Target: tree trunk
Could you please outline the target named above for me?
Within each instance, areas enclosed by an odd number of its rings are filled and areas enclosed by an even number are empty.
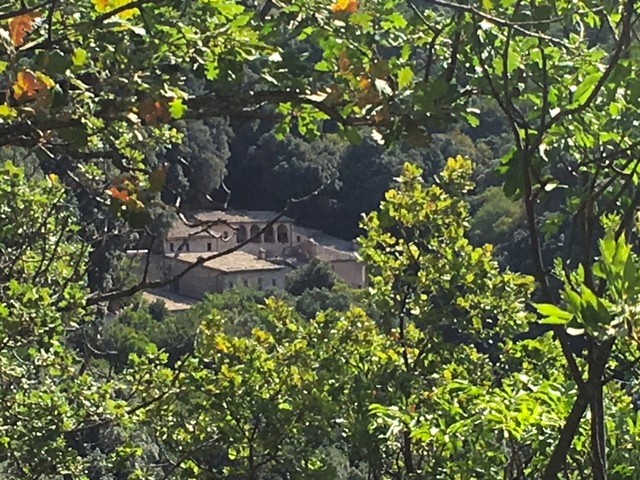
[[[405,465],[405,469],[407,474],[411,474],[415,473],[413,462],[413,454],[412,450],[411,433],[407,427],[403,432],[403,457]]]
[[[563,427],[558,441],[542,476],[542,480],[556,480],[558,476],[565,466],[566,458],[574,438],[578,430],[581,420],[586,409],[589,404],[588,397],[586,390],[581,390],[578,394],[571,411]]]

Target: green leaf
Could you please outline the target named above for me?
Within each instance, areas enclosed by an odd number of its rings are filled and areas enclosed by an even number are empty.
[[[173,119],[179,119],[183,117],[186,112],[188,108],[184,103],[182,99],[174,99],[169,105],[169,111]]]
[[[548,317],[552,317],[560,321],[556,323],[564,323],[572,318],[572,314],[552,304],[539,303],[541,304],[534,304],[534,306],[539,313],[543,316]]]
[[[206,63],[206,76],[208,80],[212,81],[217,79],[219,75],[220,71],[217,60],[213,60]]]
[[[17,115],[17,111],[13,108],[5,104],[1,104],[3,105],[0,105],[0,117],[3,118],[13,118]]]
[[[364,13],[358,12],[353,14],[349,18],[349,23],[353,25],[359,26],[364,29],[370,29],[373,20],[373,16],[368,13]]]
[[[574,93],[574,102],[580,103],[584,103],[593,91],[602,74],[598,72],[599,73],[594,73],[586,77],[582,83],[577,87]]]
[[[71,67],[73,63],[71,58],[67,55],[58,50],[54,50],[45,55],[43,62],[45,70],[51,75],[61,75],[66,73],[67,69]]]
[[[478,116],[473,112],[469,108],[466,112],[462,112],[461,114],[467,122],[472,128],[477,128],[480,124],[480,120]]]
[[[331,65],[325,60],[323,60],[315,64],[314,68],[316,71],[325,72],[329,72],[332,70]]]
[[[507,69],[508,73],[511,73],[517,69],[521,64],[521,58],[520,54],[512,49],[510,49],[508,53],[507,60]]]
[[[410,67],[406,66],[398,70],[398,84],[400,88],[404,88],[410,85],[414,79],[414,75],[413,71]]]
[[[347,126],[344,130],[346,138],[348,139],[351,144],[358,145],[362,143],[363,139],[358,130],[358,129],[353,127]]]
[[[482,0],[482,5],[485,11],[490,11],[494,8],[494,4],[492,0]]]
[[[408,60],[410,56],[412,51],[412,47],[410,43],[405,43],[402,48],[401,55],[402,60],[406,61]]]
[[[72,57],[72,61],[75,66],[83,66],[86,62],[88,56],[87,51],[82,48],[76,48],[73,52]]]
[[[622,109],[621,108],[620,104],[616,102],[612,102],[609,106],[609,113],[614,117],[618,117],[620,114]]]

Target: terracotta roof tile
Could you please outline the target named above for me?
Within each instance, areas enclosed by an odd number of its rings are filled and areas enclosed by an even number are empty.
[[[252,271],[271,270],[278,270],[285,267],[279,265],[242,251],[236,251],[208,261],[203,264],[204,267],[226,272]],[[193,252],[181,252],[177,254],[166,254],[167,258],[172,258],[183,262],[192,263],[196,262],[199,258],[208,256],[206,254]]]

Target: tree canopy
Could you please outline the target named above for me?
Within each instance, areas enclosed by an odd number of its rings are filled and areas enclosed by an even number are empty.
[[[0,4],[0,148],[0,411],[0,475],[12,478],[368,478],[372,479],[437,478],[635,478],[638,474],[638,271],[639,143],[638,6],[636,1],[402,0],[22,0]],[[282,215],[296,197],[313,196],[318,206],[350,226],[333,228],[355,234],[354,218],[363,213],[360,255],[369,267],[369,289],[360,296],[345,291],[318,265],[291,278],[298,298],[236,291],[208,299],[183,318],[141,304],[123,309],[115,303],[153,284],[134,278],[123,253],[127,248],[151,248],[173,216],[208,203],[227,170],[235,182],[246,171]],[[500,263],[491,244],[499,231],[513,236],[510,245],[499,245]],[[255,148],[233,142],[255,135]],[[251,134],[242,129],[259,122]]]

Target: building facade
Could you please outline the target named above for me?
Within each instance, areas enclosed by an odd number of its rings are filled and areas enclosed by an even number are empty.
[[[276,288],[282,289],[285,285],[285,276],[291,269],[284,265],[278,265],[242,251],[236,251],[191,267],[196,263],[207,256],[201,253],[187,252],[179,252],[163,256],[157,264],[159,270],[155,274],[158,278],[170,279],[174,278],[186,269],[191,268],[187,273],[174,280],[168,289],[173,293],[193,298],[202,298],[208,293],[218,293],[236,286],[252,287],[261,290]]]
[[[150,272],[155,279],[171,279],[194,263],[198,264],[172,283],[170,289],[173,293],[193,298],[201,298],[208,293],[221,292],[235,286],[245,286],[259,289],[284,288],[286,275],[291,269],[304,265],[315,258],[327,262],[339,277],[352,287],[361,288],[367,284],[364,265],[357,256],[353,243],[335,238],[318,231],[296,226],[292,219],[267,211],[203,211],[191,213],[187,218],[177,220],[167,234],[163,244],[163,254],[156,255]],[[204,262],[200,259],[217,254],[225,254]]]
[[[168,233],[164,241],[164,253],[187,252],[220,252],[247,241],[251,238],[250,242],[243,246],[242,250],[257,256],[262,254],[268,258],[283,257],[294,246],[296,237],[293,231],[293,220],[287,217],[283,217],[269,225],[277,216],[276,212],[264,211],[248,211],[236,212],[207,211],[193,213],[189,218],[176,221]]]

